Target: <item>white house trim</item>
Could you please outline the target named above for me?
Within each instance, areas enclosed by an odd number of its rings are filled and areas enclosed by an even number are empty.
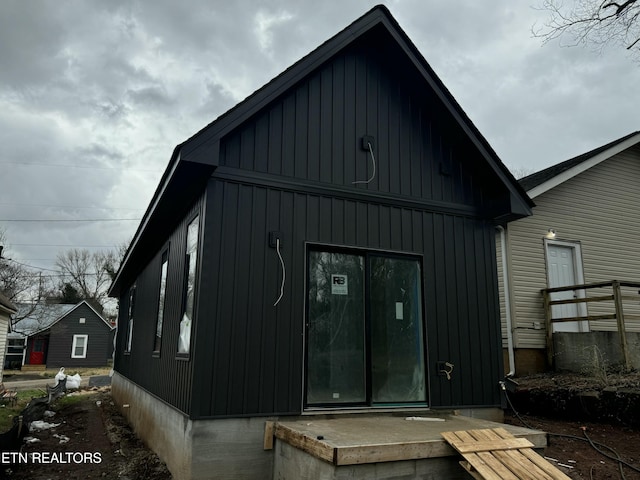
[[[88,334],[73,334],[73,340],[72,347],[71,358],[86,358],[88,347]],[[82,337],[84,340],[83,346],[83,351],[81,355],[76,354],[76,349],[78,345],[78,342]]]

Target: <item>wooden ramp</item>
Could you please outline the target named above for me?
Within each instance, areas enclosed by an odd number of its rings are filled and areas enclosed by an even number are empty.
[[[516,438],[503,428],[469,430],[442,432],[441,434],[450,445],[466,459],[460,463],[476,480],[569,480],[571,479],[539,455],[533,451],[534,445],[525,438]]]

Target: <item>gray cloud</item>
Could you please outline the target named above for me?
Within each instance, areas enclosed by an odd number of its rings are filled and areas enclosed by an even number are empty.
[[[285,0],[250,1],[193,0],[186,4],[172,0],[87,2],[78,0],[5,0],[0,3],[0,213],[0,218],[131,218],[144,212],[175,145],[185,140],[378,3],[372,0],[337,1]],[[622,53],[611,49],[598,56],[584,48],[563,48],[553,43],[543,46],[531,34],[531,27],[545,16],[527,5],[509,0],[441,2],[395,0],[386,2],[392,13],[502,159],[513,168],[542,168],[605,143],[638,128],[636,118],[638,67]],[[136,221],[79,223],[1,223],[13,243],[92,245],[117,244],[130,239],[137,226]],[[17,258],[53,259],[60,248],[15,247],[11,250]],[[50,259],[32,263],[52,267]]]

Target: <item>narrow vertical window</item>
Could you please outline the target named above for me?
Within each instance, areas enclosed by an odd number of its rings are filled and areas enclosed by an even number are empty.
[[[160,280],[159,293],[158,310],[156,328],[156,332],[154,344],[154,353],[160,353],[162,333],[166,290],[168,264],[168,251],[165,251],[162,256],[162,262]]]
[[[77,334],[73,336],[72,350],[71,357],[74,358],[86,358],[88,341],[88,335],[84,334],[80,335]]]
[[[125,349],[125,353],[131,352],[133,331],[134,313],[135,293],[136,287],[135,285],[130,288],[129,294],[128,317],[127,332],[126,336]]]
[[[195,301],[196,275],[199,228],[199,218],[197,215],[188,226],[187,230],[185,263],[186,267],[186,274],[184,296],[184,312],[180,324],[178,347],[178,354],[188,354],[190,351],[190,343]]]

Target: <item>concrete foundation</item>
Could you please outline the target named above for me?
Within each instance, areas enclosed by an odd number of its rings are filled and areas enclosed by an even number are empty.
[[[457,480],[465,480],[473,478],[458,464],[459,458],[453,456],[444,458],[435,458],[356,465],[336,466],[305,453],[285,442],[277,441],[276,443],[273,480],[340,480],[344,479],[411,480],[415,479],[434,480],[446,479]]]
[[[459,458],[439,434],[443,431],[503,426],[485,418],[502,419],[500,409],[475,409],[462,412],[484,419],[468,417],[447,412],[422,411],[406,412],[349,412],[288,417],[268,417],[201,420],[194,421],[115,372],[112,381],[112,395],[116,404],[130,423],[136,433],[166,464],[175,480],[230,479],[282,480],[289,479],[405,479],[468,478],[458,463]],[[300,447],[317,441],[318,434],[314,429],[322,427],[325,437],[332,439],[324,444],[325,449],[341,449],[339,454],[330,453],[321,458]],[[285,439],[275,434],[274,448],[265,450],[265,426],[275,421],[275,432],[289,429],[291,435]],[[405,415],[418,416],[422,414],[443,417],[443,422],[405,421]],[[547,440],[541,432],[534,432],[536,446]],[[357,463],[345,464],[343,460],[357,456]],[[363,456],[361,452],[370,452]]]
[[[546,349],[524,349],[520,348],[515,350],[514,354],[515,360],[515,376],[525,376],[545,372],[546,370]],[[507,349],[503,349],[503,354],[504,368],[505,376],[509,369],[508,353]]]
[[[597,376],[603,373],[608,369],[624,367],[624,360],[621,347],[619,334],[614,331],[595,331],[586,333],[563,332],[553,333],[555,369],[559,371],[568,371],[587,374],[593,376]],[[631,367],[640,369],[640,332],[626,332],[626,336]]]
[[[271,417],[236,419],[202,420],[192,421],[186,416],[115,372],[112,381],[112,395],[116,404],[132,426],[137,435],[164,461],[175,480],[234,479],[240,480],[251,479],[270,479],[273,468],[273,451],[264,451],[263,444],[265,421],[276,419]]]
[[[136,433],[167,465],[175,480],[191,479],[191,454],[192,450],[191,439],[191,422],[185,415],[169,406],[125,378],[115,371],[112,378],[112,396],[116,405],[131,425]]]

